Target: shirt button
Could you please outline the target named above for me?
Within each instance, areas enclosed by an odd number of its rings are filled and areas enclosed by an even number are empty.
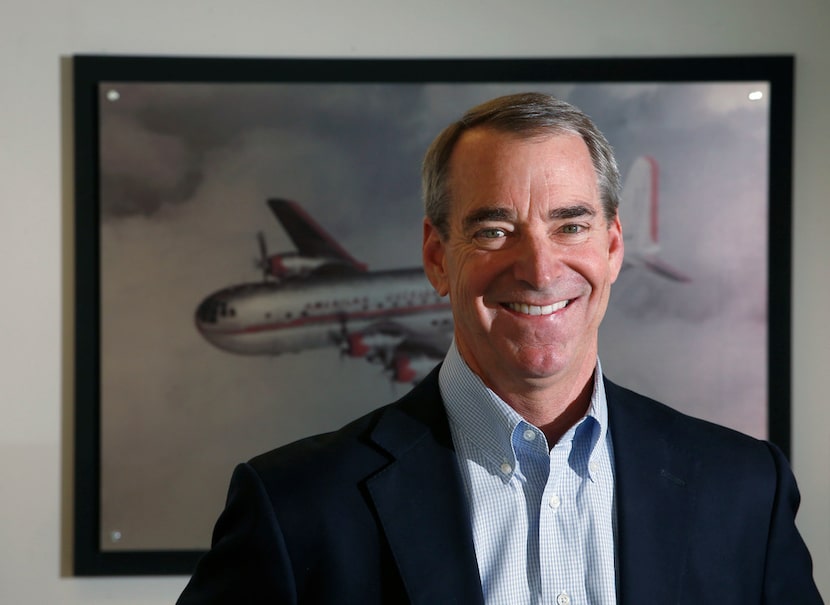
[[[506,462],[504,462],[500,467],[501,472],[506,475],[507,474],[509,474],[512,470],[512,469],[511,465]]]
[[[534,440],[536,438],[536,434],[532,429],[528,429],[524,431],[523,436],[524,439],[529,442]]]
[[[549,505],[552,509],[557,510],[561,503],[561,498],[557,495],[553,495],[550,499],[549,501]]]
[[[557,605],[570,605],[571,601],[569,595],[565,593],[561,593],[557,596],[556,601]]]
[[[589,469],[592,473],[596,473],[599,469],[599,465],[595,462],[591,462],[589,465]]]

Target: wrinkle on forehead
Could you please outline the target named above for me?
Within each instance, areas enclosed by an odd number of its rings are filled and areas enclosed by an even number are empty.
[[[601,208],[596,177],[589,150],[578,134],[567,132],[538,139],[519,138],[483,129],[465,133],[457,144],[450,163],[449,186],[453,200],[452,207],[463,212],[457,225],[464,229],[488,221],[517,221],[526,215],[535,214],[544,220],[558,220],[597,215]],[[565,145],[552,148],[546,144],[555,139],[569,142]],[[580,155],[580,161],[575,164],[574,157]]]

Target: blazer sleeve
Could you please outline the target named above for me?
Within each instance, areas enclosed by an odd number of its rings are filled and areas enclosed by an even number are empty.
[[[281,529],[266,491],[259,476],[249,464],[240,464],[233,473],[225,509],[218,519],[214,530],[211,549],[200,560],[191,579],[177,602],[178,605],[198,605],[244,603],[253,605],[278,603],[289,605],[297,603],[294,576]]]
[[[802,605],[822,605],[823,601],[814,582],[811,557],[795,525],[795,518],[800,502],[800,497],[794,476],[786,459],[776,446],[768,443],[776,470],[778,481],[771,518],[765,565],[763,603],[771,605],[785,603],[798,603]]]

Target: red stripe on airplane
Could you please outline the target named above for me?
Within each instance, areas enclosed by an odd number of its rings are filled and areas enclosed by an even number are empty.
[[[659,233],[658,229],[659,225],[658,215],[659,205],[659,167],[655,159],[646,155],[646,160],[651,164],[651,218],[650,229],[652,242],[657,243],[659,240]]]
[[[246,328],[233,330],[210,330],[211,333],[228,335],[254,333],[328,323],[370,319],[392,315],[410,315],[426,311],[450,310],[449,303],[423,306],[409,307],[391,307],[387,309],[371,311],[347,313],[332,313],[324,315],[307,316],[284,322],[275,322],[250,326]]]

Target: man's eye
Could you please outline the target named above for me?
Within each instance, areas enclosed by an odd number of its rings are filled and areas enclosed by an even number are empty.
[[[503,237],[507,234],[504,229],[496,228],[488,228],[481,230],[477,233],[477,237],[485,239],[495,239]]]
[[[563,233],[570,234],[575,234],[579,233],[585,229],[582,225],[574,224],[569,224],[562,227],[561,230]]]

